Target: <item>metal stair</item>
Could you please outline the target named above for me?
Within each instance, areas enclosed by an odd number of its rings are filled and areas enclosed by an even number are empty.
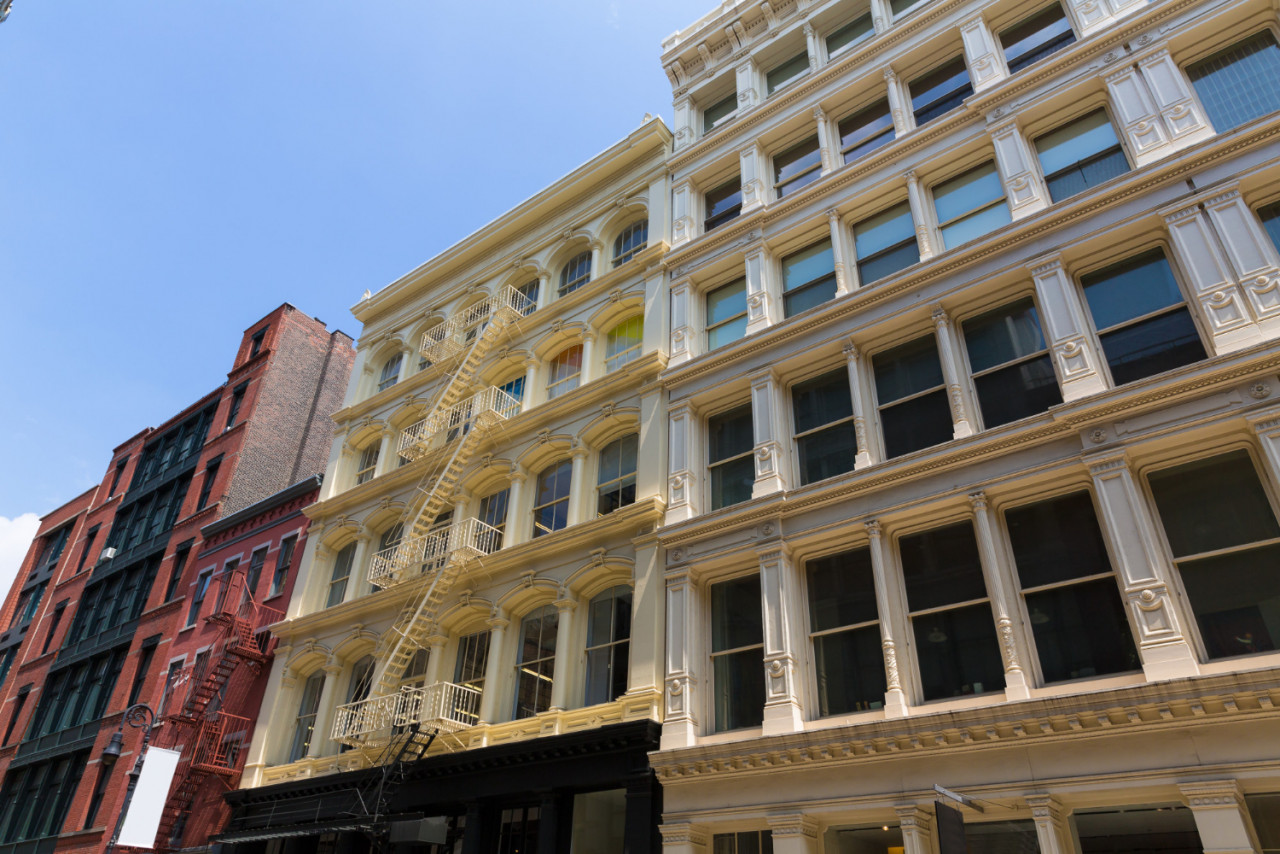
[[[396,704],[400,702],[399,682],[415,653],[424,646],[441,604],[466,564],[500,547],[502,532],[474,518],[455,520],[449,527],[435,526],[471,457],[495,428],[520,411],[520,402],[493,386],[467,395],[475,371],[496,340],[535,308],[525,295],[509,286],[425,333],[421,353],[434,363],[449,360],[452,368],[430,414],[401,433],[399,454],[425,463],[427,469],[418,483],[406,520],[406,534],[397,545],[375,554],[371,562],[369,580],[377,586],[387,588],[416,581],[421,586],[409,597],[393,625],[394,643],[379,668],[374,696],[339,708],[332,737],[343,743],[371,747],[387,738],[392,745],[392,719],[439,733],[475,723],[474,709],[463,724],[446,714],[431,716],[415,711],[410,722]],[[430,689],[462,689],[444,682]]]

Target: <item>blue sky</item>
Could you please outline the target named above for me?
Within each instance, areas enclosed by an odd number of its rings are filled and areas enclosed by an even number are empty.
[[[6,573],[5,538],[30,541],[14,520],[47,512],[99,481],[115,444],[164,419],[223,382],[243,329],[285,300],[353,335],[360,330],[348,311],[366,288],[376,291],[623,137],[649,112],[670,122],[671,90],[658,62],[661,39],[710,10],[713,3],[637,2],[442,3],[419,0],[302,3],[273,0],[104,2],[15,0],[11,16],[0,28],[0,291],[9,368],[0,375],[0,582]]]

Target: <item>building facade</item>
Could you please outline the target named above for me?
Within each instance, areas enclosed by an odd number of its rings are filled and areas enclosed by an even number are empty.
[[[1243,2],[794,0],[724,4],[662,45],[675,96],[670,361],[661,379],[669,394],[670,460],[663,543],[667,597],[666,690],[661,750],[651,757],[664,788],[664,851],[692,852],[933,852],[956,829],[934,807],[936,784],[975,798],[961,829],[970,851],[1256,851],[1280,846],[1279,634],[1280,358],[1280,52],[1275,4]]]
[[[75,526],[55,532],[69,544],[59,554],[40,545],[45,562],[34,568],[48,583],[38,605],[26,604],[40,630],[20,638],[0,701],[9,738],[0,752],[0,848],[6,851],[103,851],[122,808],[128,776],[142,734],[133,727],[125,733],[120,765],[99,761],[129,706],[142,702],[163,713],[174,681],[191,682],[174,663],[196,664],[170,651],[183,645],[215,602],[207,599],[214,575],[199,562],[200,528],[271,495],[321,468],[329,445],[329,415],[339,404],[355,354],[350,338],[285,304],[252,326],[242,337],[226,384],[205,395],[159,427],[145,431],[115,450],[101,485],[72,504],[85,507]],[[161,717],[152,735],[159,744],[178,723]]]
[[[657,745],[663,672],[660,649],[664,608],[656,527],[662,516],[667,419],[658,375],[666,365],[666,286],[661,262],[668,236],[666,163],[671,134],[659,120],[648,120],[625,139],[465,240],[355,307],[364,328],[345,405],[339,412],[321,500],[306,511],[312,520],[301,584],[281,625],[272,676],[228,829],[219,839],[241,851],[365,850],[403,842],[427,851],[656,851],[660,793],[646,757]]]

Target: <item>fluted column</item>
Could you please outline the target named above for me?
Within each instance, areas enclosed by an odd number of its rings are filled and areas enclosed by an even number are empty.
[[[913,114],[909,107],[910,101],[898,76],[892,68],[887,67],[883,69],[883,74],[886,84],[888,99],[895,130],[895,137],[900,137],[915,127]]]
[[[930,225],[934,220],[931,209],[927,205],[915,171],[911,170],[904,173],[908,188],[908,199],[916,232],[919,254],[922,262],[935,255],[934,240],[931,233]]]
[[[963,388],[961,362],[956,346],[956,342],[951,330],[951,321],[945,310],[939,304],[932,307],[932,316],[936,331],[938,350],[947,390],[953,423],[953,438],[959,439],[971,435],[975,432],[976,421],[968,395]]]
[[[835,134],[830,118],[822,108],[818,106],[813,108],[812,114],[817,127],[817,134],[820,148],[821,170],[823,175],[829,174],[841,165],[840,161],[838,139]]]
[[[869,434],[869,424],[866,416],[872,407],[868,397],[868,388],[863,379],[860,354],[855,344],[849,343],[843,349],[846,359],[849,379],[854,422],[856,447],[855,470],[865,468],[877,461],[877,456],[873,449]]]
[[[885,717],[905,717],[909,709],[898,659],[898,639],[906,629],[902,624],[903,619],[892,603],[901,599],[896,594],[896,576],[891,580],[883,550],[881,525],[878,521],[872,520],[863,524],[869,539],[869,550],[873,572],[886,679]]]
[[[833,257],[833,263],[837,286],[836,291],[837,296],[845,295],[857,287],[856,266],[847,262],[853,257],[849,243],[849,230],[844,225],[839,212],[835,209],[829,209],[826,213],[828,220]]]
[[[562,588],[562,597],[555,602],[558,615],[552,689],[549,707],[553,710],[562,710],[568,708],[568,690],[574,680],[571,672],[573,615],[578,603]]]
[[[1010,700],[1029,699],[1031,683],[1026,671],[1029,664],[1028,646],[1024,633],[1015,624],[1013,616],[1017,611],[1012,592],[1012,579],[1004,563],[996,540],[985,493],[979,491],[969,495],[974,517],[981,565],[991,599],[1003,661],[1006,697]]]
[[[1036,829],[1039,846],[1039,854],[1073,854],[1074,849],[1063,809],[1060,803],[1055,797],[1046,794],[1026,795],[1023,800],[1031,810]]]
[[[928,810],[916,805],[895,806],[904,843],[904,854],[934,854],[935,848],[932,828],[934,815]]]

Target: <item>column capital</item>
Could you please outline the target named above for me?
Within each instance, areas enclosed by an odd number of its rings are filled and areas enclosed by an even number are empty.
[[[766,819],[775,839],[782,837],[801,837],[816,839],[819,833],[820,826],[816,820],[802,813],[797,812],[778,815],[768,815]]]
[[[495,609],[491,614],[489,618],[485,621],[486,625],[492,629],[504,629],[511,623],[500,610]]]
[[[882,535],[881,523],[877,520],[873,519],[864,522],[864,528],[868,536],[873,539],[879,539]]]
[[[708,836],[705,826],[688,822],[669,822],[659,825],[658,829],[661,836],[663,846],[695,846],[702,847],[706,845],[708,840]]]
[[[988,506],[988,500],[984,491],[979,490],[969,494],[968,498],[975,512],[985,512]]]
[[[1231,779],[1180,784],[1178,788],[1188,806],[1193,809],[1202,808],[1210,808],[1235,807],[1243,804],[1242,790],[1237,780]]]

